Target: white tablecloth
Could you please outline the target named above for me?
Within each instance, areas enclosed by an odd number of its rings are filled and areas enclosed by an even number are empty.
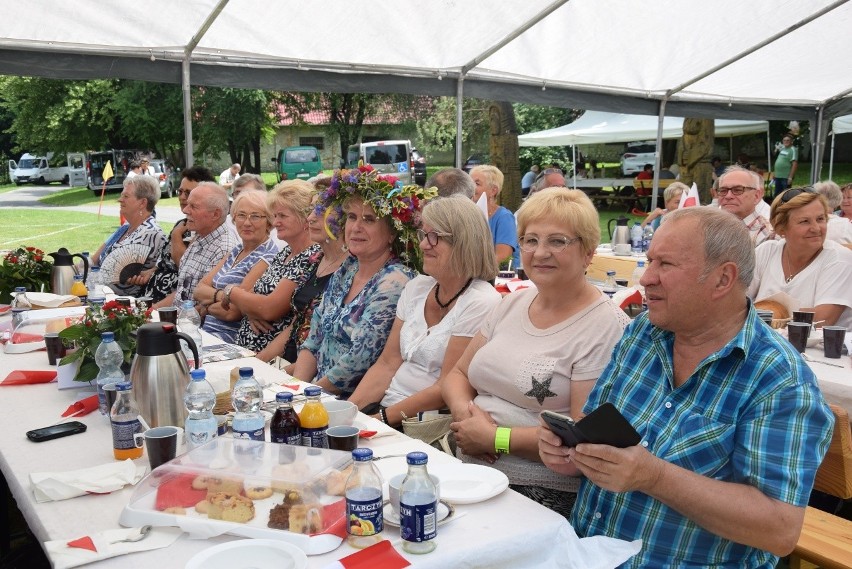
[[[87,432],[38,444],[26,440],[25,431],[58,422],[61,413],[82,394],[74,389],[59,391],[55,384],[0,387],[3,412],[0,417],[5,440],[0,450],[0,465],[13,495],[36,537],[41,541],[75,538],[85,534],[118,528],[119,513],[130,499],[132,487],[107,495],[91,495],[58,502],[35,503],[28,479],[29,472],[73,470],[113,461],[109,421],[97,412],[78,419],[89,427]],[[411,561],[424,568],[471,567],[561,567],[573,555],[567,539],[572,530],[564,518],[508,489],[499,496],[482,503],[456,506],[457,518],[439,529],[436,552],[425,556],[410,556]],[[223,536],[211,540],[195,541],[182,537],[174,545],[160,550],[123,556],[96,563],[96,567],[120,567],[124,569],[160,567],[181,567],[194,555],[212,544],[237,538]],[[423,450],[429,453],[431,465],[457,460],[399,433],[367,442],[377,455],[406,450]],[[12,369],[49,369],[44,351],[12,356],[0,353],[0,380]],[[209,364],[208,369],[229,368],[238,365],[251,365],[262,381],[287,381],[284,374],[253,358]],[[309,568],[320,568],[355,551],[345,543],[333,552],[309,558]],[[388,458],[377,463],[385,478],[406,469],[404,458]],[[359,414],[358,421],[374,429],[387,429],[383,424]],[[398,529],[388,527],[385,535],[394,542],[399,542]],[[144,455],[139,461],[148,462]]]

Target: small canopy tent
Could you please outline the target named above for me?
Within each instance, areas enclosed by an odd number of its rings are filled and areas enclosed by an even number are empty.
[[[657,139],[658,116],[618,114],[594,111],[587,111],[573,123],[555,128],[521,135],[518,138],[520,146],[532,147],[539,146],[569,146],[586,144],[627,142]],[[715,133],[717,137],[767,132],[768,128],[768,121],[728,120],[715,119]],[[680,138],[683,134],[682,127],[683,119],[678,117],[665,117],[663,122],[662,139]]]
[[[831,147],[828,179],[831,180],[833,176],[833,166],[835,143],[835,134],[842,134],[852,132],[852,115],[846,115],[833,119],[831,127]]]

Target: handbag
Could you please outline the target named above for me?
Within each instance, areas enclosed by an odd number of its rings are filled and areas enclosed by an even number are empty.
[[[420,440],[432,446],[449,454],[454,454],[453,444],[450,440],[451,431],[450,426],[453,420],[452,415],[448,414],[431,414],[421,418],[415,417],[409,417],[402,413],[402,428],[405,435],[415,439]]]

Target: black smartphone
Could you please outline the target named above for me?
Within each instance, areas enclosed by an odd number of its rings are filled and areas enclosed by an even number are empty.
[[[559,435],[565,445],[569,447],[573,447],[581,443],[604,444],[621,448],[626,448],[638,444],[641,440],[640,436],[626,418],[610,403],[605,403],[575,423],[570,417],[555,412],[546,410],[541,413],[541,417],[554,432]]]
[[[27,438],[34,442],[42,442],[75,434],[84,432],[88,429],[86,425],[78,421],[72,421],[65,423],[59,424],[37,429],[31,430],[26,433]]]

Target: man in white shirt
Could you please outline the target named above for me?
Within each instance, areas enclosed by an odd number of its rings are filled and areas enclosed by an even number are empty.
[[[240,177],[241,165],[238,163],[234,163],[227,169],[222,172],[219,177],[219,183],[228,193],[230,196],[234,181]]]
[[[763,201],[764,189],[761,177],[756,173],[739,166],[729,166],[719,179],[719,187],[715,190],[720,208],[733,214],[743,221],[749,231],[753,244],[756,246],[766,240],[776,238],[769,220],[756,212],[757,205]]]

